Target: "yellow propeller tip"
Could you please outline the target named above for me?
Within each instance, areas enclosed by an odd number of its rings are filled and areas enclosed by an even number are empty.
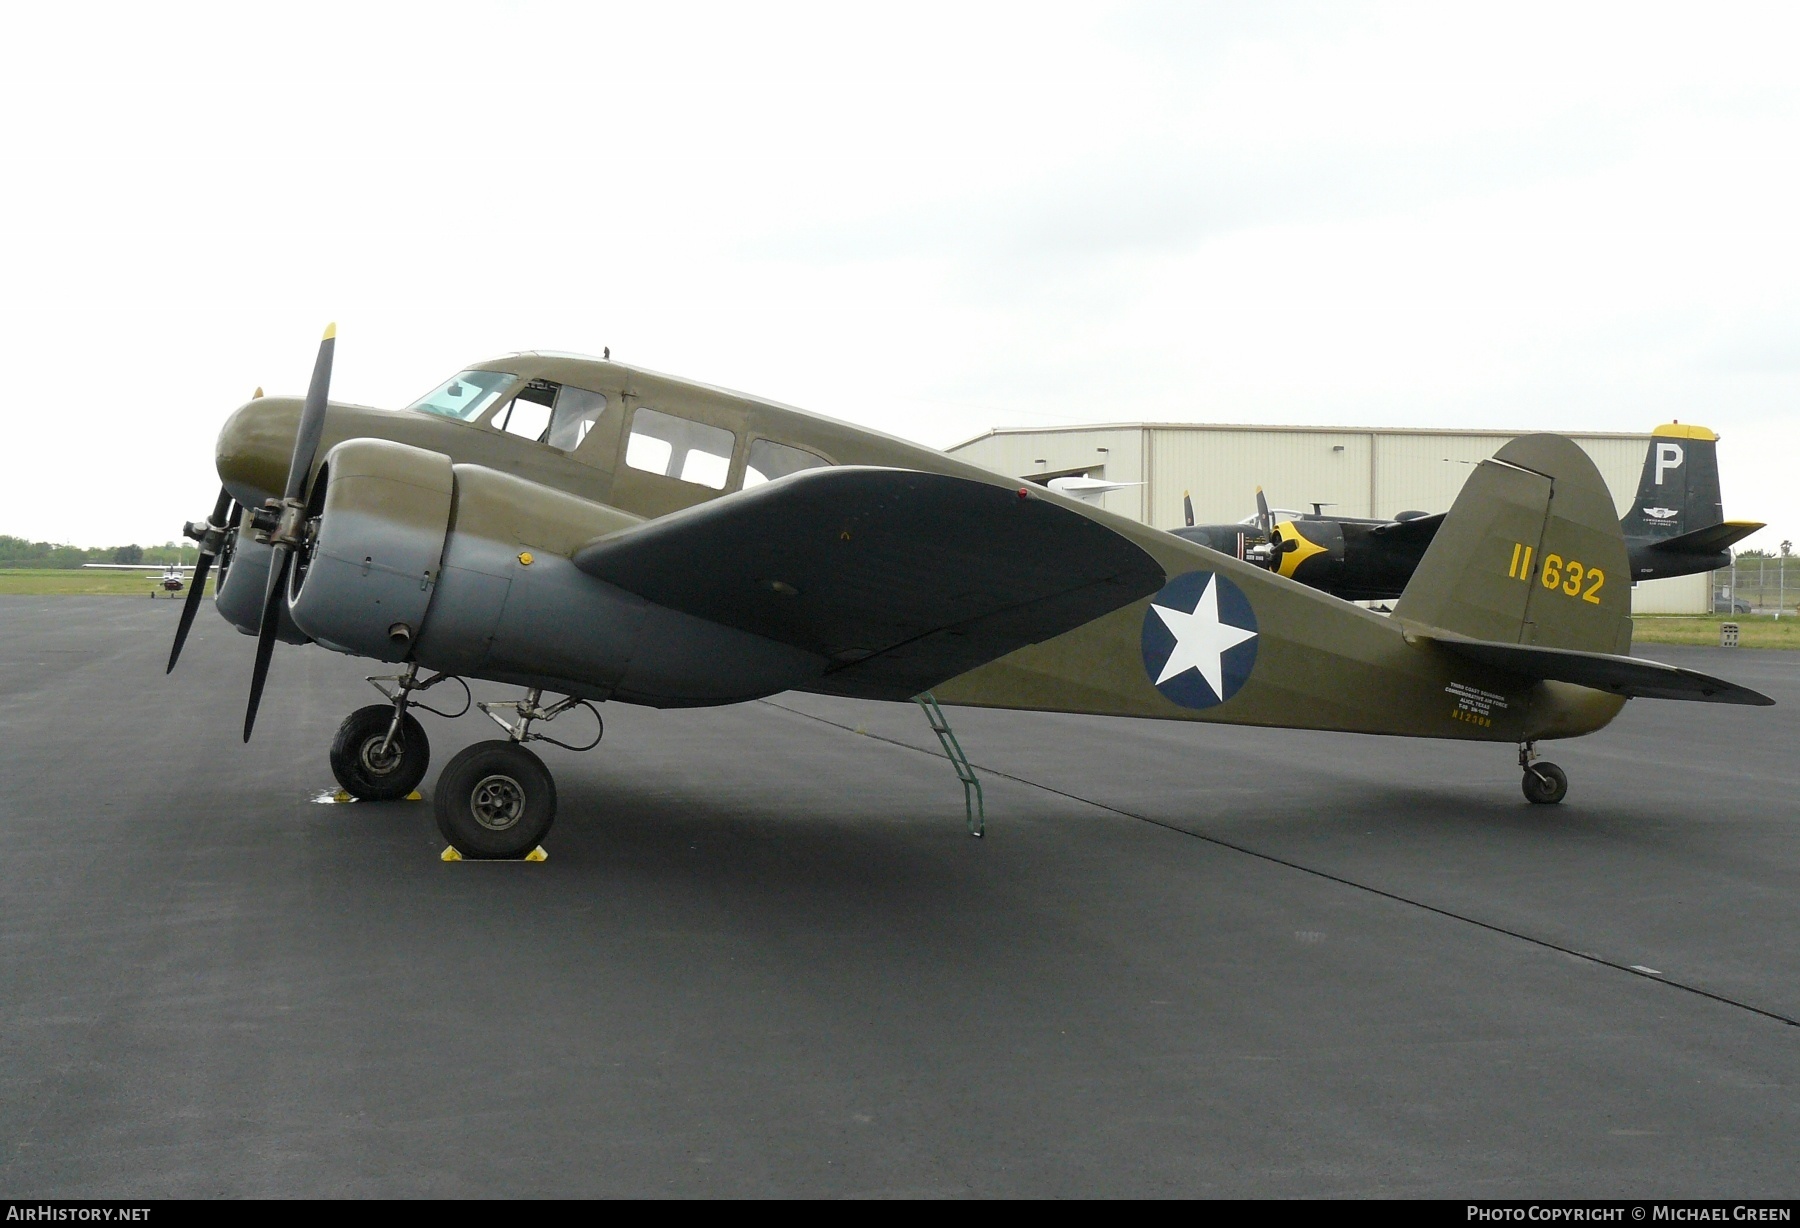
[[[253,394],[252,399],[260,399],[265,395],[262,387],[258,385]]]
[[[335,338],[336,334],[336,329],[335,322],[327,325],[324,331],[322,340],[330,340]]]

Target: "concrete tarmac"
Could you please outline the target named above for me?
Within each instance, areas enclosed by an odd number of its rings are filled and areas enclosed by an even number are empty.
[[[1573,782],[1562,807],[1527,806],[1511,748],[957,709],[950,715],[987,788],[988,838],[965,835],[960,788],[916,707],[789,696],[727,709],[665,713],[608,705],[606,742],[586,755],[546,749],[562,805],[544,864],[445,864],[428,804],[320,805],[329,739],[344,714],[375,699],[361,663],[314,648],[279,648],[254,743],[238,740],[254,645],[206,609],[173,678],[161,672],[180,603],[121,598],[3,597],[0,621],[0,1190],[6,1197],[711,1195],[888,1196],[1270,1195],[1795,1197],[1800,1109],[1800,789],[1800,654],[1652,648],[1644,654],[1720,673],[1775,695],[1774,710],[1635,701],[1607,732],[1547,749]],[[497,731],[475,713],[455,722],[424,716],[436,763]]]

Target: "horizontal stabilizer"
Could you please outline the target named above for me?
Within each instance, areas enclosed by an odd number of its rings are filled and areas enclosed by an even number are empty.
[[[574,564],[590,575],[670,609],[818,654],[830,662],[824,689],[865,698],[904,699],[1026,645],[1049,639],[1158,590],[1167,578],[1153,558],[1121,535],[1032,487],[1023,488],[919,471],[844,466],[807,470],[596,539],[575,553]]]
[[[1724,551],[1765,526],[1762,522],[1728,521],[1670,538],[1651,542],[1647,548],[1659,552],[1690,554],[1711,554]]]
[[[1535,679],[1564,682],[1624,696],[1760,706],[1770,706],[1776,701],[1754,690],[1692,670],[1638,658],[1529,645],[1474,640],[1432,635],[1430,639],[1451,653],[1479,663]]]
[[[1439,513],[1434,515],[1417,516],[1380,525],[1371,530],[1372,534],[1386,542],[1424,545],[1432,541],[1448,513]]]

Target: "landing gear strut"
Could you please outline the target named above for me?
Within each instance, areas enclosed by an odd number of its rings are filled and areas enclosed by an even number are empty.
[[[481,702],[476,705],[507,732],[509,738],[478,743],[458,753],[444,768],[434,793],[434,810],[440,833],[465,859],[520,860],[537,847],[552,827],[558,808],[554,780],[545,765],[522,743],[537,740],[580,752],[598,746],[605,729],[594,706],[573,696],[543,706],[541,690],[533,688],[519,701]],[[548,722],[578,707],[586,708],[596,719],[596,735],[585,745],[573,745],[530,730],[533,723]],[[511,720],[498,712],[510,708]]]
[[[411,794],[423,779],[430,762],[429,743],[423,727],[408,710],[415,707],[451,718],[468,711],[468,702],[458,713],[445,713],[412,698],[413,692],[426,690],[450,676],[439,674],[419,683],[416,665],[410,665],[405,673],[368,679],[390,702],[361,708],[347,717],[338,730],[329,755],[333,774],[345,791],[357,799],[367,801],[399,800]]]
[[[1534,804],[1547,805],[1560,803],[1567,794],[1568,782],[1566,774],[1557,764],[1537,760],[1534,743],[1528,742],[1521,745],[1518,759],[1522,770],[1522,790],[1527,800]]]

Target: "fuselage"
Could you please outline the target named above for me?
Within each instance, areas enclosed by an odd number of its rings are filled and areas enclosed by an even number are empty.
[[[556,574],[565,632],[613,617],[646,617],[570,562],[586,544],[810,466],[868,466],[945,475],[1015,491],[1020,483],[909,442],[779,404],[609,361],[529,352],[474,365],[413,408],[394,410],[331,402],[317,457],[346,440],[381,439],[447,458],[458,489],[498,491],[507,500],[505,516],[452,513],[456,548],[505,586],[505,567],[529,566],[535,583]],[[1243,595],[1257,651],[1225,702],[1185,704],[1148,669],[1152,600],[1144,597],[1064,633],[943,681],[936,693],[947,703],[1508,742],[1586,733],[1610,721],[1624,702],[1614,695],[1528,679],[1458,660],[1410,639],[1398,623],[1257,567],[1041,488],[1030,493],[1099,523],[1150,556],[1173,587],[1185,577],[1216,576]],[[428,668],[593,696],[664,705],[729,702],[789,687],[857,695],[833,676],[740,641],[706,640],[707,650],[674,648],[701,672],[740,648],[747,664],[712,691],[671,665],[631,674],[586,672],[577,654],[545,650],[555,669],[527,660],[444,649],[428,623],[406,651]],[[234,413],[218,437],[217,468],[227,490],[244,507],[257,508],[284,486],[301,408],[299,399],[269,397],[249,401]],[[242,629],[255,622],[257,547],[242,530],[232,573],[244,572],[243,583],[221,587],[220,610]],[[429,599],[441,613],[495,603],[492,624],[507,599],[451,589],[448,553],[441,586]],[[1462,694],[1494,696],[1475,721]],[[309,637],[284,620],[282,637],[301,643]],[[560,415],[564,404],[582,407],[580,421]],[[651,649],[626,648],[635,668]],[[554,619],[534,634],[559,638]]]

